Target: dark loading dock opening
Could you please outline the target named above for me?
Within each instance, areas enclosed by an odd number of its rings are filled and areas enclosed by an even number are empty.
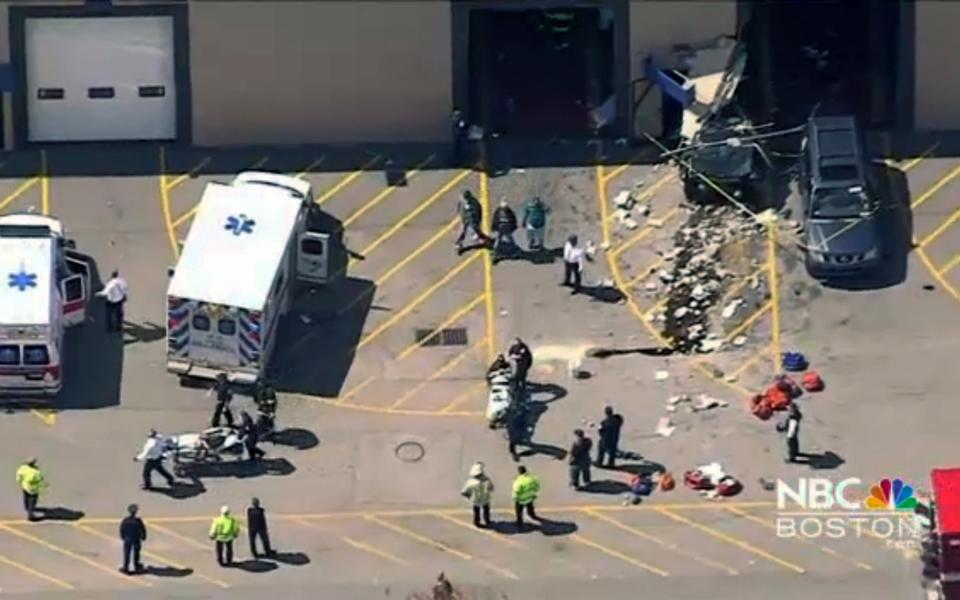
[[[900,3],[858,0],[815,2],[780,1],[752,4],[750,21],[746,34],[750,57],[746,82],[751,113],[773,119],[780,125],[795,125],[803,122],[817,106],[817,114],[854,114],[863,125],[871,127],[889,127],[895,123],[896,82]]]
[[[470,122],[482,125],[488,132],[520,137],[589,136],[593,130],[590,110],[609,97],[613,89],[613,17],[609,10],[596,8],[557,10],[472,10],[469,19]]]

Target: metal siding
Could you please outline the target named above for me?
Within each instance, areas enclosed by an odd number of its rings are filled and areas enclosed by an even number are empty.
[[[956,109],[960,101],[960,72],[955,66],[956,58],[960,53],[960,38],[957,34],[957,29],[960,24],[960,3],[940,2],[915,2],[915,69],[914,128],[918,130],[960,130],[960,116]]]

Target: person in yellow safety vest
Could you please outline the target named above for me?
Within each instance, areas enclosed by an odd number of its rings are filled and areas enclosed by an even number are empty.
[[[21,488],[23,493],[23,505],[29,521],[37,520],[35,516],[40,493],[46,489],[47,485],[43,474],[38,467],[36,458],[31,458],[18,468],[16,475],[16,481]]]
[[[228,506],[225,505],[221,507],[220,516],[214,519],[209,530],[209,535],[210,539],[215,541],[217,561],[220,566],[224,567],[232,565],[233,561],[233,542],[239,535],[239,525],[235,517],[231,514]]]
[[[516,524],[518,530],[523,529],[523,511],[525,510],[532,520],[540,520],[536,514],[534,505],[540,490],[540,480],[535,476],[528,473],[526,467],[522,465],[518,467],[518,474],[513,483],[512,492],[512,496],[514,501]]]
[[[473,522],[476,527],[491,527],[490,502],[494,486],[492,480],[485,475],[483,462],[476,462],[471,468],[469,474],[470,478],[466,482],[461,492],[464,497],[471,501],[473,514]],[[481,525],[481,513],[483,518],[483,522]]]

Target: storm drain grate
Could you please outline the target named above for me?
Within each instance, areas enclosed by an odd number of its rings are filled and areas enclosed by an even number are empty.
[[[429,329],[415,329],[415,338],[418,345],[422,347],[451,346],[465,346],[468,342],[467,332],[466,328],[450,328],[441,330]]]

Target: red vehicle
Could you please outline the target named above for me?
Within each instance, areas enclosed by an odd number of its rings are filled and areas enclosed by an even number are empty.
[[[931,510],[931,533],[923,543],[924,570],[929,598],[933,600],[960,600],[960,468],[934,469],[931,473],[932,487]]]

